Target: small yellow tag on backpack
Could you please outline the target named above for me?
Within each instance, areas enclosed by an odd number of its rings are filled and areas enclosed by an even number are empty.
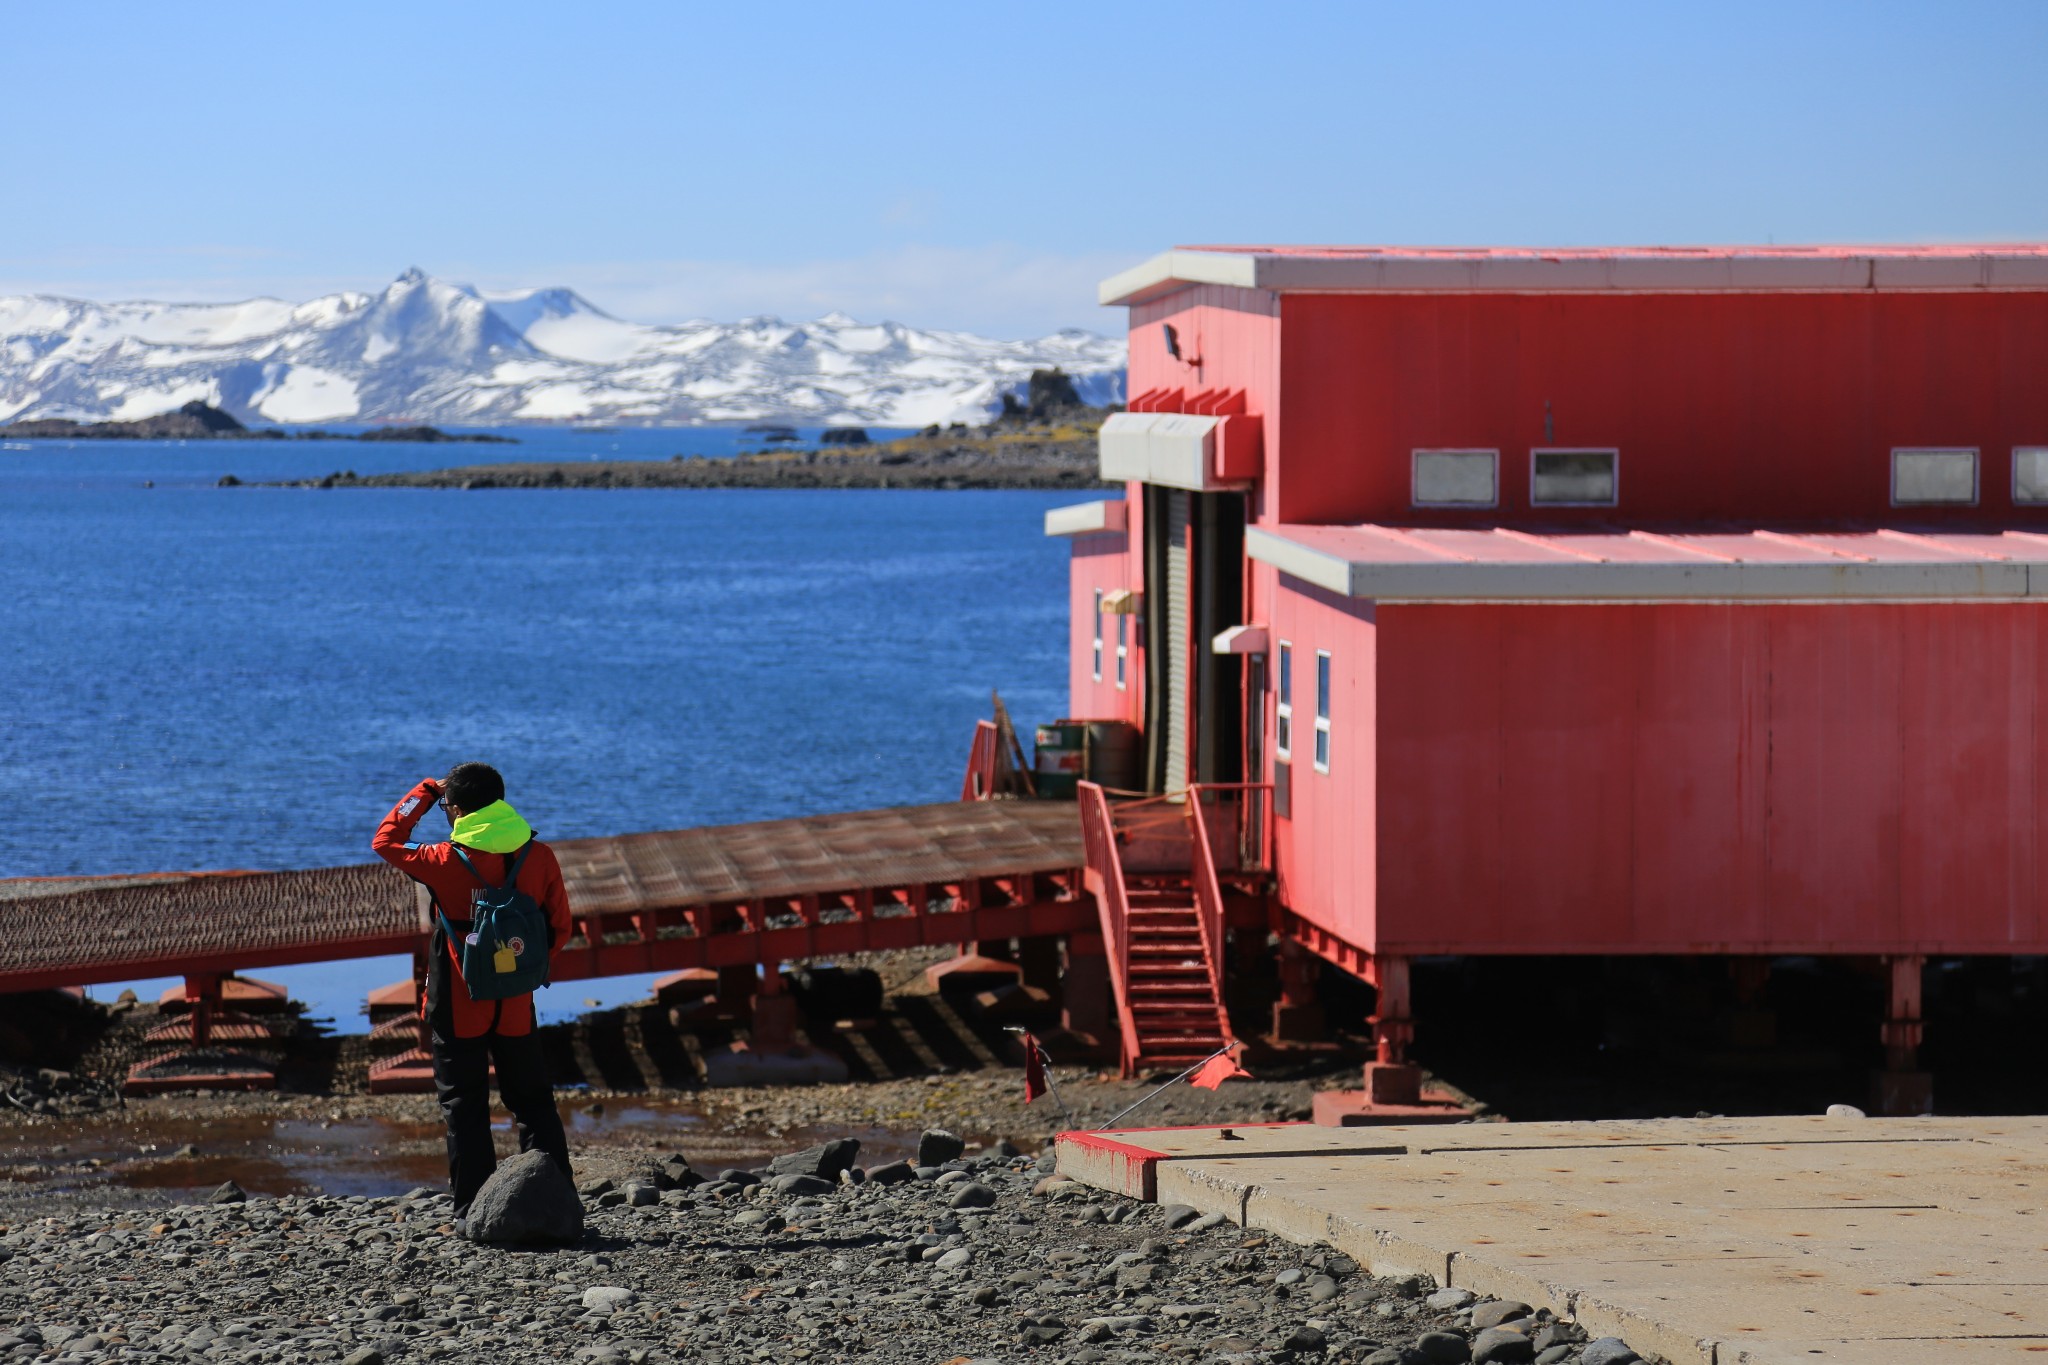
[[[508,945],[501,945],[493,954],[494,971],[501,974],[517,971],[517,957],[513,949]]]

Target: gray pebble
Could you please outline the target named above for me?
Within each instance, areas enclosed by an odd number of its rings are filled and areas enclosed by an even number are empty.
[[[984,1184],[969,1182],[960,1185],[949,1200],[949,1208],[956,1209],[988,1208],[995,1205],[998,1197],[995,1190]]]
[[[1283,1344],[1283,1349],[1305,1353],[1322,1352],[1326,1347],[1326,1338],[1324,1332],[1314,1326],[1302,1326],[1289,1335]]]
[[[1415,1351],[1432,1365],[1462,1365],[1471,1358],[1471,1346],[1464,1337],[1456,1333],[1439,1331],[1425,1333],[1415,1341]]]
[[[1533,1361],[1535,1353],[1533,1343],[1526,1335],[1509,1327],[1497,1326],[1480,1331],[1472,1344],[1472,1359],[1475,1365],[1518,1365]]]
[[[1475,1305],[1472,1311],[1472,1327],[1478,1331],[1483,1331],[1516,1319],[1528,1317],[1532,1311],[1528,1304],[1515,1301],[1488,1300]]]
[[[1628,1365],[1640,1358],[1621,1338],[1605,1337],[1595,1340],[1586,1346],[1580,1357],[1581,1365]]]

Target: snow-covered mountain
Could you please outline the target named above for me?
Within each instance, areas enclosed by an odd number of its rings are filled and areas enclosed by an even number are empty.
[[[141,419],[200,398],[251,422],[286,423],[406,420],[475,425],[570,419],[649,423],[782,419],[912,426],[984,417],[1037,368],[1062,367],[1091,404],[1123,399],[1125,349],[1122,341],[1071,329],[1032,341],[1007,342],[892,323],[864,324],[838,313],[798,325],[767,317],[657,327],[614,319],[566,288],[494,294],[431,277],[414,268],[378,294],[338,293],[297,305],[267,298],[232,304],[95,303],[47,296],[0,297],[0,421],[48,417],[93,420]]]

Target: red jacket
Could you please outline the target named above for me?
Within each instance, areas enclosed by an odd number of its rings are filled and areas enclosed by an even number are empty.
[[[532,993],[496,1000],[474,1001],[461,983],[459,961],[439,920],[442,914],[460,931],[467,929],[472,894],[481,884],[456,855],[452,843],[417,844],[409,841],[416,824],[437,803],[438,793],[428,781],[421,781],[386,815],[371,843],[376,854],[428,889],[439,912],[433,922],[427,995],[422,1013],[437,1029],[464,1039],[492,1033],[516,1037],[532,1032],[535,1021]],[[550,923],[550,957],[572,933],[571,912],[557,859],[550,848],[536,839],[529,843],[516,885],[542,907]],[[480,875],[500,885],[515,855],[465,849]]]

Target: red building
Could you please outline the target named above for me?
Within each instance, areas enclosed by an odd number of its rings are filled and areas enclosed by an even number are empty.
[[[1284,1010],[1305,1005],[1311,952],[1376,984],[1380,1059],[1367,1084],[1382,1102],[1409,1100],[1407,961],[1425,954],[1842,954],[1890,962],[1892,1107],[1925,1103],[1912,1069],[1926,956],[2048,953],[2048,377],[2048,246],[1509,250],[1198,248],[1171,251],[1104,283],[1102,301],[1130,307],[1131,404],[1102,430],[1101,469],[1127,496],[1050,513],[1047,532],[1072,537],[1072,715],[1132,721],[1145,733],[1147,787],[1164,797],[1207,783],[1235,810],[1230,784],[1271,785],[1241,804],[1245,870],[1270,873],[1261,912],[1283,943]],[[1109,953],[1127,1018],[1143,973],[1111,929]]]

